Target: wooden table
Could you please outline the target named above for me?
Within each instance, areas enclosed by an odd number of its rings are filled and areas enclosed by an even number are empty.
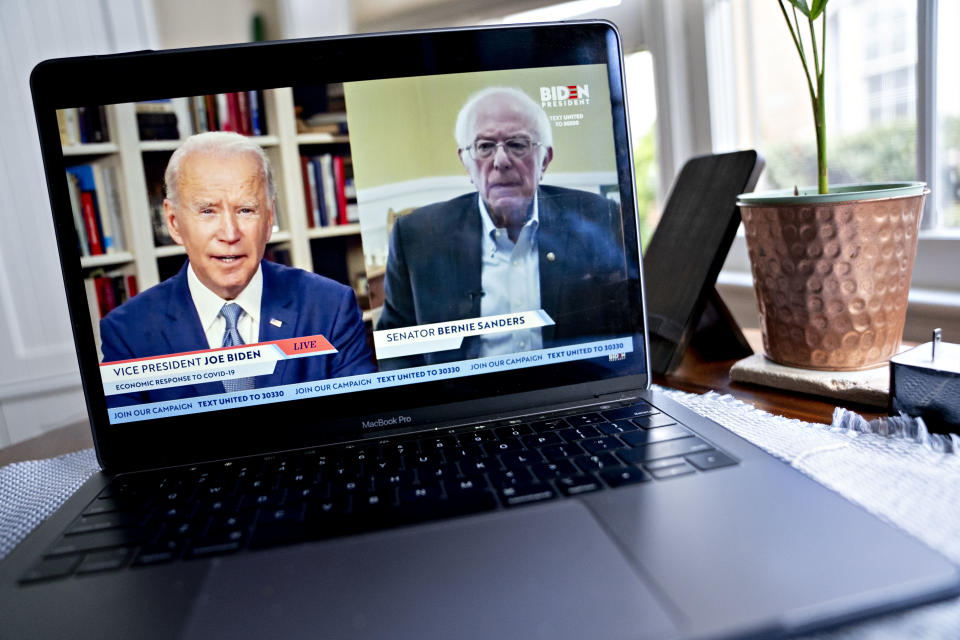
[[[846,402],[834,399],[824,398],[745,383],[731,382],[729,372],[736,360],[710,362],[704,360],[695,352],[688,350],[680,366],[674,373],[664,376],[654,376],[654,382],[661,385],[694,393],[705,393],[709,391],[732,395],[738,399],[770,413],[809,422],[831,424],[834,407],[839,406],[855,411],[869,420],[886,414],[875,407]],[[760,350],[754,339],[759,340],[759,330],[755,335],[749,330],[743,331],[756,352]]]
[[[832,421],[832,413],[838,401],[789,392],[743,383],[731,383],[729,371],[735,360],[712,362],[705,361],[695,352],[689,350],[677,371],[667,376],[655,376],[654,383],[694,393],[704,393],[710,391],[729,394],[762,410],[785,417],[828,424]],[[83,422],[60,428],[0,450],[0,466],[14,462],[51,457],[76,451],[93,446],[89,424]],[[856,411],[868,419],[884,415],[875,408],[844,403],[846,408]],[[759,330],[747,330],[744,333],[755,350],[759,348]]]

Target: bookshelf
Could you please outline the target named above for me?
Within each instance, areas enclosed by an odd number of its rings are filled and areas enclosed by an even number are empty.
[[[126,264],[132,262],[134,258],[133,254],[126,251],[110,254],[91,256],[85,256],[81,258],[81,267],[84,269],[92,269],[109,267]]]
[[[63,147],[64,156],[82,156],[99,155],[117,153],[119,149],[114,143],[87,143],[68,146]]]
[[[136,104],[106,105],[105,112],[110,141],[63,146],[66,166],[102,163],[110,164],[118,177],[115,186],[123,237],[118,248],[100,255],[87,255],[80,259],[85,279],[95,275],[135,277],[140,292],[160,282],[162,273],[168,276],[182,261],[186,251],[180,245],[156,244],[153,208],[159,200],[163,166],[183,140],[140,140]],[[349,154],[349,136],[343,134],[298,132],[294,92],[290,87],[262,91],[267,135],[250,136],[264,149],[271,161],[277,188],[277,225],[266,249],[285,252],[292,266],[319,273],[356,288],[365,273],[358,222],[329,226],[311,226],[308,222],[307,204],[300,156],[324,153]],[[99,317],[95,304],[91,304],[91,314],[96,328]],[[343,113],[330,114],[331,120],[343,120]],[[366,297],[361,290],[357,292],[362,304]],[[179,114],[189,113],[178,104]],[[368,310],[364,316],[368,321],[371,316]]]
[[[329,227],[317,227],[308,229],[307,234],[308,238],[312,239],[356,235],[360,233],[360,227],[359,223],[352,223],[344,225],[340,225]]]

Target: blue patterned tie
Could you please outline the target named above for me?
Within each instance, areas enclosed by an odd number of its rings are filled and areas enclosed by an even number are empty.
[[[237,325],[239,317],[243,312],[242,308],[236,303],[227,303],[221,309],[219,315],[224,318],[226,324],[222,344],[224,347],[244,345],[244,343],[239,333]],[[225,380],[223,384],[225,391],[230,392],[246,390],[254,388],[254,378],[240,378],[242,379]]]

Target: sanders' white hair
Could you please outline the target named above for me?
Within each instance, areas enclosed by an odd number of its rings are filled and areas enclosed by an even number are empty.
[[[200,153],[224,157],[229,157],[248,154],[255,157],[259,161],[261,173],[266,186],[268,201],[272,209],[275,209],[276,199],[276,188],[269,160],[262,148],[250,139],[237,133],[216,131],[196,134],[189,137],[174,151],[165,170],[164,179],[166,196],[175,207],[179,207],[179,184],[183,160],[191,154]]]
[[[460,109],[456,122],[454,134],[459,148],[466,149],[474,142],[476,123],[476,112],[481,103],[496,97],[505,97],[511,100],[521,112],[525,114],[536,131],[537,139],[544,149],[552,146],[552,132],[549,120],[541,106],[521,90],[509,87],[489,87],[471,95]]]

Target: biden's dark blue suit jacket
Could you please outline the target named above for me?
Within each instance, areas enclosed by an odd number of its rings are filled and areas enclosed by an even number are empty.
[[[339,353],[279,361],[272,375],[256,376],[255,387],[260,388],[372,372],[376,370],[366,339],[362,315],[352,289],[329,279],[310,272],[262,261],[263,289],[260,314],[259,341],[263,342],[319,334],[327,338]],[[209,347],[188,287],[186,264],[175,276],[146,290],[110,312],[100,323],[103,362],[108,362],[203,350]],[[223,392],[222,382],[173,387],[136,394],[107,396],[108,407],[195,397]]]

